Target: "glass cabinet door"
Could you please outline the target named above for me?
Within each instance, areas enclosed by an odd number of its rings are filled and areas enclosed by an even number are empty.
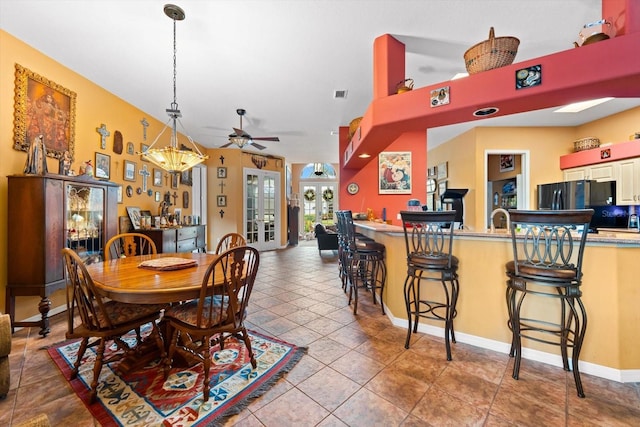
[[[103,261],[103,250],[105,234],[104,229],[105,189],[83,184],[67,183],[65,188],[66,200],[66,222],[65,226],[66,246],[76,251],[86,263]]]

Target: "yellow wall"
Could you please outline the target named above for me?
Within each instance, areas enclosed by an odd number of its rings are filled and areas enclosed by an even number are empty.
[[[252,161],[252,155],[262,156],[260,153],[252,153],[233,148],[220,148],[208,150],[209,159],[207,165],[209,170],[207,183],[208,189],[208,216],[216,225],[208,227],[208,236],[209,248],[213,251],[222,236],[232,232],[243,233],[244,228],[243,219],[244,211],[243,190],[244,168],[259,169]],[[285,195],[285,158],[270,156],[261,170],[279,172],[281,177],[280,188],[280,194]],[[279,247],[287,245],[286,209],[287,203],[286,197],[282,196],[280,206],[282,217],[280,235],[277,243]],[[217,206],[218,195],[227,195],[227,207],[222,207]],[[218,178],[217,171],[219,167],[227,167],[227,178]],[[224,157],[224,164],[219,157]],[[224,214],[219,214],[222,209]],[[224,186],[220,186],[221,182]]]
[[[111,156],[111,181],[127,186],[132,185],[134,193],[132,198],[123,195],[123,203],[118,205],[118,215],[126,215],[125,206],[135,206],[157,212],[158,206],[154,196],[136,194],[135,189],[142,186],[142,177],[136,173],[136,182],[123,181],[123,160],[136,162],[138,172],[144,163],[149,171],[153,171],[153,164],[141,161],[139,156],[126,154],[126,144],[130,141],[134,143],[135,150],[139,152],[141,143],[151,144],[164,125],[166,117],[159,121],[29,46],[4,31],[0,31],[0,95],[0,155],[2,159],[0,163],[0,232],[0,311],[4,311],[7,274],[6,258],[12,242],[7,242],[7,203],[7,175],[23,173],[27,153],[13,149],[13,132],[15,69],[16,63],[76,93],[75,158],[71,168],[77,173],[81,163],[90,159],[95,165],[95,151]],[[175,207],[182,208],[182,215],[190,215],[192,203],[187,210],[182,205],[182,192],[192,190],[189,186],[180,185],[175,189],[164,178],[162,187],[153,186],[152,177],[148,177],[148,187],[154,191],[178,193]],[[21,297],[17,299],[16,319],[23,319],[37,314],[37,304],[39,298]],[[100,150],[100,135],[95,131],[104,122],[111,134],[107,139],[107,150]],[[117,129],[122,133],[125,148],[122,154],[113,153],[113,137]],[[60,291],[52,297],[53,307],[64,304],[64,294]],[[48,158],[48,169],[50,173],[58,173],[58,162],[52,158]],[[147,141],[143,141],[142,118],[146,118],[150,124],[147,130]],[[168,145],[169,132],[165,132],[158,146]]]

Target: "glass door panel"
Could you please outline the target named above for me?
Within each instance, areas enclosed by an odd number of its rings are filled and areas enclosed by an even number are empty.
[[[302,201],[302,220],[301,229],[305,232],[313,232],[316,223],[320,223],[326,226],[335,224],[334,216],[335,208],[337,205],[336,195],[337,197],[337,185],[334,183],[303,183],[301,187]]]
[[[104,213],[105,189],[79,184],[66,184],[66,221],[65,226],[66,246],[76,251],[85,262],[92,261],[101,261],[104,242]]]
[[[280,232],[280,196],[279,192],[280,180],[280,174],[275,172],[249,169],[245,167],[244,180],[245,204],[245,235],[249,244],[257,249],[262,250],[277,249]]]

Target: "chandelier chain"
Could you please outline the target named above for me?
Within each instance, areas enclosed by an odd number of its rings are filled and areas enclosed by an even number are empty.
[[[176,31],[176,20],[174,16],[173,21],[173,101],[171,105],[171,110],[178,110],[177,97],[176,83],[177,79],[177,54]]]

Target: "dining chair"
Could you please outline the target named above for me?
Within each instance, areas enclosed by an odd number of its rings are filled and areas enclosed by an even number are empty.
[[[202,363],[204,372],[203,381],[203,398],[205,402],[209,399],[210,385],[211,347],[213,342],[223,347],[224,340],[233,335],[239,338],[245,343],[254,370],[257,364],[244,321],[247,308],[259,265],[259,253],[255,248],[240,246],[224,252],[209,265],[202,282],[199,298],[169,308],[165,311],[164,319],[167,323],[170,337],[168,354],[164,363],[165,377],[169,376],[175,354],[177,353],[186,360],[195,363]]]
[[[104,255],[104,261],[131,256],[139,255],[156,254],[157,250],[155,243],[149,236],[139,233],[122,233],[114,236],[108,240],[105,246]]]
[[[76,252],[68,248],[63,248],[62,253],[67,273],[66,285],[68,329],[66,333],[66,339],[82,338],[76,360],[71,375],[71,380],[76,378],[86,350],[91,347],[97,346],[91,385],[90,401],[95,402],[99,377],[103,364],[112,362],[120,359],[131,351],[136,351],[122,337],[127,333],[138,328],[147,323],[152,324],[152,330],[150,335],[159,349],[161,357],[165,357],[165,349],[162,338],[156,322],[165,306],[156,304],[135,304],[123,303],[104,299],[97,290],[92,279],[83,262]],[[106,345],[111,340],[116,346],[118,350],[111,350],[105,355]]]
[[[246,245],[246,240],[244,236],[238,233],[228,233],[221,238],[216,248],[215,253],[220,254],[225,251],[229,249]]]

